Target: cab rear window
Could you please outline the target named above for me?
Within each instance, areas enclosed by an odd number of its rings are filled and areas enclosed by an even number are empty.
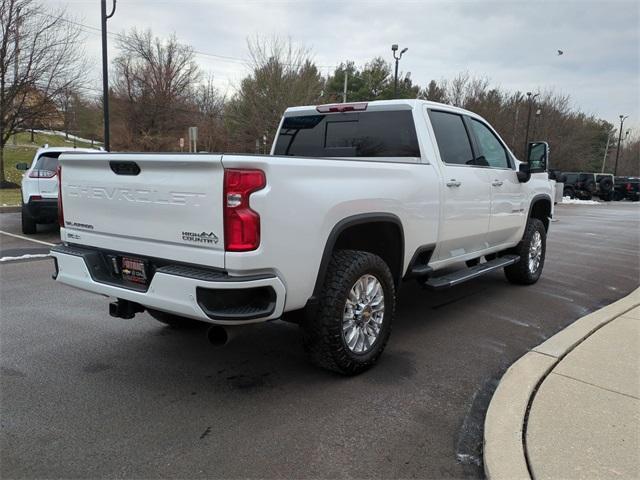
[[[410,111],[383,111],[381,112],[368,112],[325,114],[285,117],[276,142],[275,155],[322,157],[420,157],[420,153],[413,118]]]

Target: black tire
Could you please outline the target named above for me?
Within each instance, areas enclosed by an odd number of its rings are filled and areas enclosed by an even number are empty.
[[[302,326],[304,348],[311,362],[320,367],[346,375],[356,375],[368,369],[375,364],[382,353],[388,340],[395,311],[396,296],[393,278],[388,266],[379,256],[366,252],[351,250],[341,250],[334,253],[329,264],[316,311],[305,316]],[[381,284],[384,297],[384,313],[378,335],[368,351],[356,353],[349,348],[343,332],[343,319],[348,295],[352,288],[361,277],[368,274],[373,276]]]
[[[575,197],[575,192],[573,188],[571,187],[564,187],[563,194],[563,196],[566,196],[572,199],[576,198]]]
[[[592,195],[587,191],[583,190],[581,190],[576,193],[576,197],[575,198],[582,200],[590,200],[592,199]]]
[[[613,196],[613,200],[616,201],[620,201],[624,200],[625,196],[624,193],[618,190],[615,190]]]
[[[147,309],[147,312],[156,320],[164,324],[176,329],[185,329],[198,327],[203,325],[206,323],[200,321],[152,309]]]
[[[37,231],[37,224],[35,220],[31,217],[29,215],[25,210],[24,204],[21,211],[21,225],[23,234],[35,234]]]
[[[610,177],[604,177],[600,180],[599,185],[599,190],[600,194],[606,196],[612,191],[614,187],[614,183],[612,178]]]
[[[521,257],[517,263],[504,268],[505,275],[509,282],[522,285],[530,285],[537,282],[542,272],[544,264],[546,249],[546,231],[544,225],[539,219],[531,218],[528,222],[522,239],[518,245],[511,251]],[[536,234],[536,232],[540,234],[541,246],[540,257],[538,265],[533,272],[530,268],[529,256],[531,245]]]

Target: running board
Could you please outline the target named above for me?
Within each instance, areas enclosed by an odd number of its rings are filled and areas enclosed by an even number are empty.
[[[521,258],[517,255],[510,254],[502,256],[482,264],[452,272],[444,275],[429,278],[423,285],[433,289],[441,289],[453,286],[478,277],[495,270],[517,263]]]

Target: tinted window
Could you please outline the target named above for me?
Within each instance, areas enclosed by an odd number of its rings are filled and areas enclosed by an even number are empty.
[[[482,123],[474,119],[470,119],[471,127],[477,139],[479,152],[476,162],[479,165],[502,168],[509,168],[509,163],[507,154],[505,149],[491,130]]]
[[[55,172],[58,166],[58,158],[62,152],[46,152],[39,156],[37,160],[35,165],[34,170],[39,170]]]
[[[386,111],[384,112],[364,112],[298,116],[285,118],[276,143],[275,155],[292,155],[322,157],[419,157],[420,153],[411,111]]]
[[[473,165],[474,161],[470,142],[461,116],[456,114],[436,111],[429,111],[429,114],[442,160],[448,164],[454,164]]]
[[[582,173],[578,175],[578,181],[583,182],[588,182],[593,181],[595,177],[594,176],[593,174],[583,173]]]

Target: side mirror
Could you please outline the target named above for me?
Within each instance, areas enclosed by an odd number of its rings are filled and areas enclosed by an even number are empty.
[[[529,173],[540,173],[548,171],[548,165],[549,145],[545,142],[530,142],[528,145],[528,156],[527,154],[529,169]]]
[[[23,162],[21,163],[16,164],[15,168],[18,170],[23,171],[25,171],[29,169],[29,165],[26,163]]]
[[[531,166],[527,163],[521,163],[517,172],[516,171],[517,178],[520,183],[524,183],[528,182],[531,176],[530,167]]]

